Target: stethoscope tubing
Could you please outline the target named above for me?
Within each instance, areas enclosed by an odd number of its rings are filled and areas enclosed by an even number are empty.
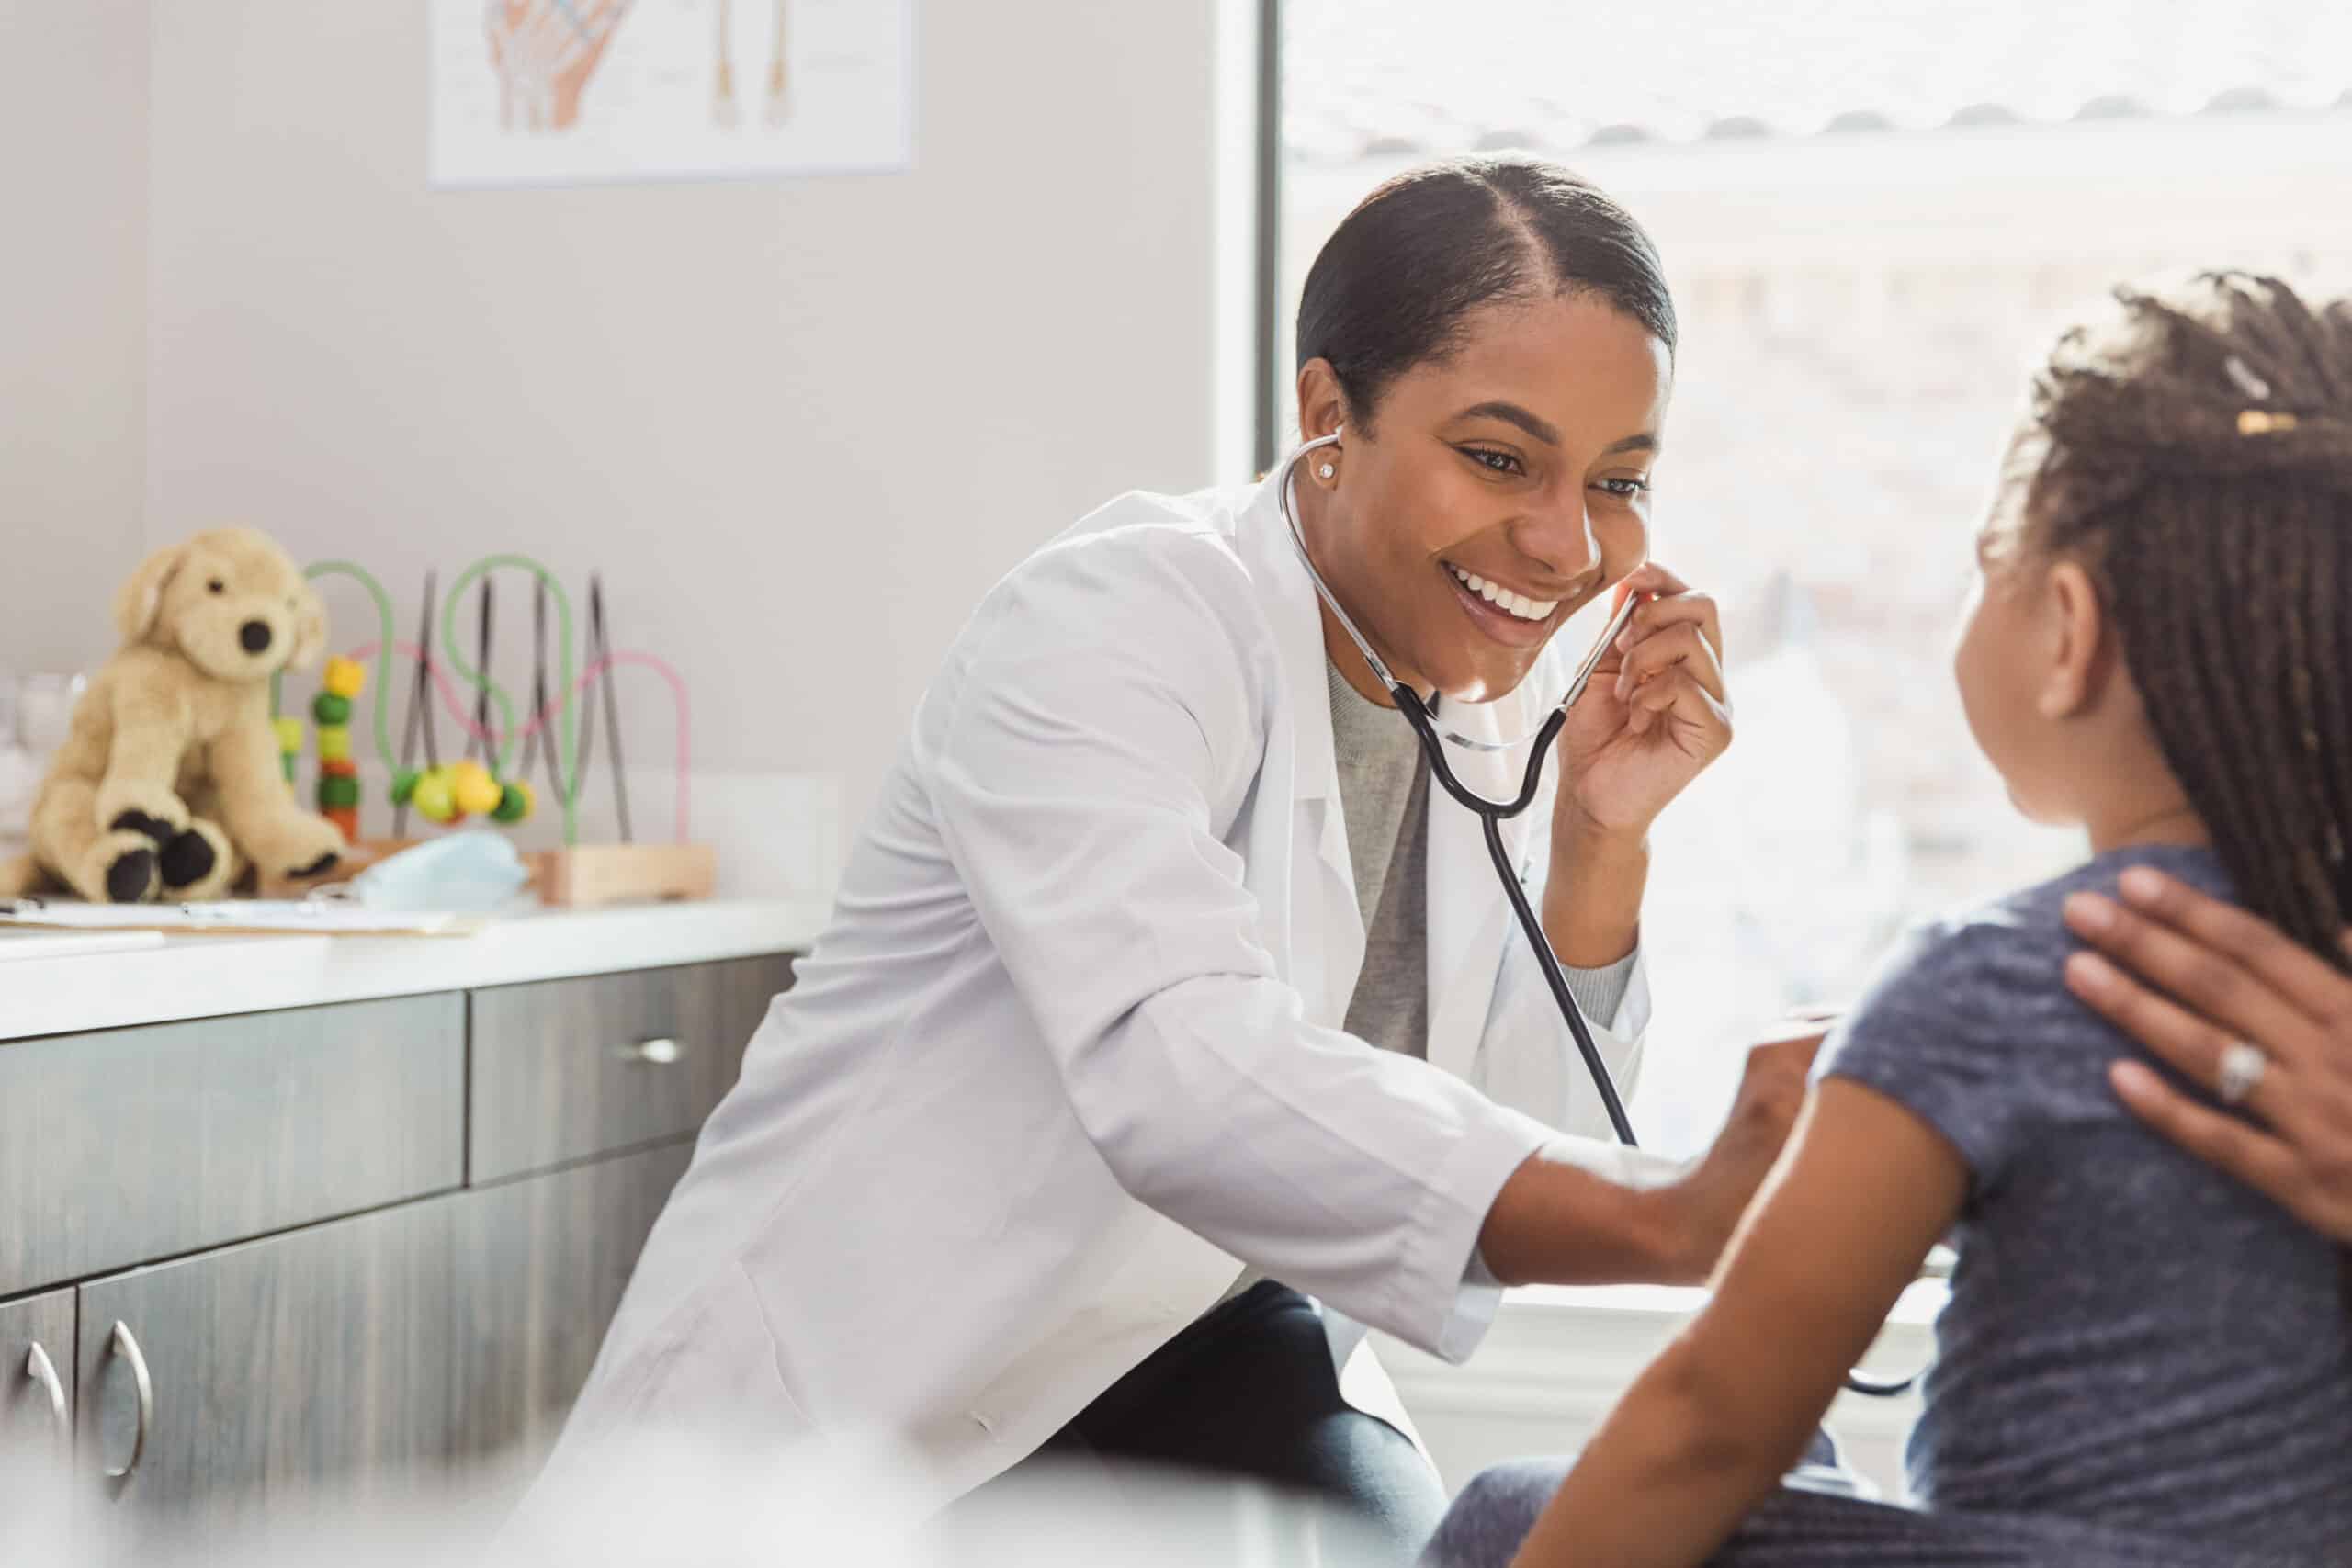
[[[1402,686],[1393,688],[1398,705],[1415,731],[1433,773],[1446,792],[1479,818],[1487,852],[1510,906],[1589,1072],[1618,1140],[1631,1148],[1639,1145],[1611,1073],[1566,982],[1564,974],[1501,837],[1501,824],[1523,812],[1532,802],[1540,784],[1543,763],[1566,718],[1566,706],[1554,711],[1537,733],[1521,791],[1511,802],[1491,801],[1459,782],[1443,754],[1443,744],[1419,694]]]

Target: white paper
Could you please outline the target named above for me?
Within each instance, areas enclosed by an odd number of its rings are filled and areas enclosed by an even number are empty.
[[[235,899],[199,903],[99,904],[36,898],[0,902],[0,924],[81,931],[169,931],[200,934],[212,930],[241,934],[259,931],[322,934],[464,934],[480,927],[480,918],[446,913],[411,914],[379,910],[338,900]]]
[[[430,0],[430,182],[440,187],[904,170],[913,162],[915,0]]]

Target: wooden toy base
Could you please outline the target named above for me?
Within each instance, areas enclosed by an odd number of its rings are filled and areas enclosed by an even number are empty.
[[[536,886],[543,900],[553,907],[585,908],[625,902],[697,899],[711,897],[716,883],[716,847],[707,843],[578,845],[525,854],[524,859],[534,867]]]
[[[711,897],[716,883],[716,847],[707,843],[614,844],[577,845],[520,853],[532,886],[545,905],[579,909],[623,903],[697,899]],[[423,840],[363,840],[350,847],[331,873],[312,879],[266,879],[254,889],[259,897],[298,897],[322,884],[348,880],[370,864]]]

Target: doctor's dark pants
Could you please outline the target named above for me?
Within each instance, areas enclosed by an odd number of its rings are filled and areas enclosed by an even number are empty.
[[[1349,1544],[1326,1562],[1410,1565],[1446,1509],[1441,1480],[1411,1442],[1389,1424],[1343,1401],[1320,1317],[1309,1299],[1274,1281],[1264,1281],[1203,1315],[1096,1398],[1023,1466],[1101,1464],[1115,1479],[1171,1472],[1252,1480],[1337,1514],[1335,1533]]]

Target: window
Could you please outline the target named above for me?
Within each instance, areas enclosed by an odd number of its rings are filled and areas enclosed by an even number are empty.
[[[1302,276],[1330,228],[1382,177],[1433,155],[1521,147],[1577,166],[1629,205],[1660,243],[1682,319],[1678,385],[1659,479],[1655,554],[1724,602],[1739,729],[1736,746],[1661,821],[1645,930],[1658,999],[1649,1065],[1633,1110],[1648,1143],[1689,1151],[1721,1120],[1744,1039],[1789,1006],[1849,1000],[1893,935],[1908,920],[2053,873],[2080,852],[2074,836],[2025,825],[1968,738],[1946,659],[1976,523],[2027,367],[2065,318],[2118,279],[2159,269],[2231,264],[2300,275],[2352,243],[2352,11],[2314,0],[2240,8],[2125,0],[2052,6],[2030,1],[1822,0],[1803,8],[1680,0],[1608,9],[1506,0],[1438,7],[1396,0],[1285,0],[1282,28],[1274,374],[1277,446],[1294,435],[1289,335]],[[1579,648],[1594,634],[1589,620],[1562,633]]]

